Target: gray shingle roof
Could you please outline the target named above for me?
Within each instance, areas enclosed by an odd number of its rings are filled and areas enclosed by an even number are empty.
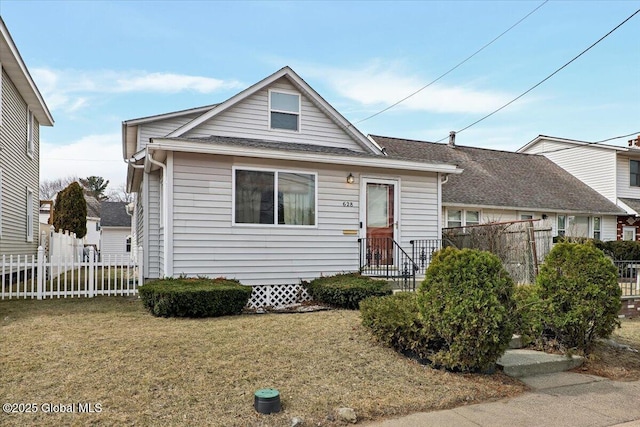
[[[90,217],[99,218],[100,216],[100,209],[101,211],[100,202],[96,198],[90,195],[86,194],[84,195],[85,199],[87,208],[87,216]]]
[[[506,207],[540,211],[569,211],[598,214],[624,214],[619,207],[543,156],[461,146],[451,147],[447,144],[441,144],[371,135],[373,139],[384,148],[390,157],[409,158],[417,161],[454,163],[464,170],[461,175],[450,175],[447,183],[443,185],[442,200],[444,204],[453,204]]]
[[[101,208],[100,223],[102,227],[108,226],[119,227],[127,227],[131,226],[131,216],[127,214],[126,209],[127,202],[110,202],[106,201],[101,203]]]
[[[205,137],[186,137],[166,138],[178,141],[187,141],[213,143],[251,148],[260,148],[284,151],[311,152],[327,154],[350,156],[375,157],[381,157],[377,155],[353,150],[345,148],[314,145],[310,144],[285,142],[233,137],[226,137],[213,135]]]
[[[620,200],[632,209],[636,211],[636,212],[640,212],[640,199],[624,198],[619,198],[619,200]]]

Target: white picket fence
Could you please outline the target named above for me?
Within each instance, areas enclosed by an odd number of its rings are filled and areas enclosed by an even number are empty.
[[[45,298],[92,297],[100,295],[137,295],[137,287],[143,284],[142,247],[138,247],[136,261],[130,256],[107,256],[99,260],[91,247],[87,258],[74,255],[66,257],[55,257],[51,259],[46,256],[44,248],[40,245],[37,255],[3,255],[0,261],[0,299],[25,298],[41,299]]]

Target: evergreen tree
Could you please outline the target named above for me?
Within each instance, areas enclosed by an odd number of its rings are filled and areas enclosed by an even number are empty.
[[[81,238],[85,236],[87,232],[86,224],[87,208],[83,190],[78,182],[73,182],[62,191],[58,193],[54,206],[53,224],[56,231],[62,231],[67,230],[76,234],[76,237]]]
[[[104,178],[97,176],[90,176],[84,179],[80,179],[80,182],[86,190],[86,192],[94,197],[100,201],[106,200],[107,198],[104,193],[109,183],[109,180],[104,181]]]

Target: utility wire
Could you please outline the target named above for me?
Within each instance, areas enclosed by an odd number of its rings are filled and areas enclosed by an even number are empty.
[[[638,132],[633,132],[629,134],[605,139],[603,140],[591,142],[586,142],[586,146],[587,145],[599,144],[602,143],[622,138],[625,138],[633,136],[640,135],[640,131],[636,131]],[[582,145],[576,145],[578,146],[565,147],[552,150],[545,151],[534,153],[537,154],[544,154],[553,153],[566,150],[585,147]],[[584,142],[586,141],[577,141],[580,142]]]
[[[378,112],[356,122],[354,124],[358,124],[377,116],[387,111],[403,102],[417,94],[435,83],[450,73],[455,70],[475,56],[483,50],[492,44],[523,21],[547,3],[550,0],[545,0],[533,10],[495,38],[486,44],[462,61],[429,83],[412,93],[391,105]]]
[[[456,132],[456,134],[460,133],[469,128],[479,123],[497,113],[521,98],[545,82],[579,58],[627,22],[640,12],[640,8],[631,15],[591,45],[569,61],[538,83],[507,103],[497,109]],[[435,142],[441,142],[449,138],[449,136],[447,136]]]

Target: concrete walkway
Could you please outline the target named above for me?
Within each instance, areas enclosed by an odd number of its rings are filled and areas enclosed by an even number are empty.
[[[484,426],[488,427],[579,426],[603,427],[608,426],[640,427],[640,381],[628,382],[619,382],[589,375],[565,372],[519,378],[532,390],[514,398],[508,398],[493,402],[459,407],[454,409],[415,414],[400,418],[381,422],[362,424],[371,427],[473,427]]]

